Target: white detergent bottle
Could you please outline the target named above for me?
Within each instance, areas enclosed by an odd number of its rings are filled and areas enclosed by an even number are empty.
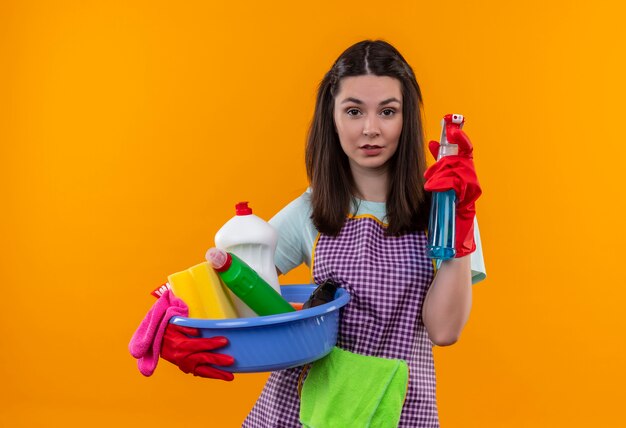
[[[215,234],[215,243],[216,247],[234,254],[250,266],[270,285],[280,294],[280,287],[274,262],[274,258],[278,237],[277,231],[268,223],[253,213],[247,202],[240,202],[236,204],[236,215],[223,225],[221,229]],[[238,313],[239,317],[254,317],[259,316],[233,293],[229,290],[232,299]]]

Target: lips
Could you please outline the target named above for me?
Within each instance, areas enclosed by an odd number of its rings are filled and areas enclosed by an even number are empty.
[[[366,156],[374,156],[378,155],[382,152],[383,148],[383,147],[377,145],[373,145],[367,144],[366,145],[360,146],[360,148]]]

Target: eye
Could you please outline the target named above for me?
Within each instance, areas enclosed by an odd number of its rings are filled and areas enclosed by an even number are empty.
[[[350,116],[355,116],[359,114],[361,112],[358,109],[354,108],[350,108],[345,112]]]
[[[394,109],[386,109],[381,112],[381,113],[383,116],[390,117],[394,115],[396,113]]]

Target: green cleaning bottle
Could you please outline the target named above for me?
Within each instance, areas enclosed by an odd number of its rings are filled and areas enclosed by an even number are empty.
[[[218,248],[212,248],[207,251],[206,256],[207,260],[212,266],[218,274],[226,286],[258,315],[263,316],[296,311],[291,304],[284,299],[275,289],[259,276],[257,272],[235,255]]]

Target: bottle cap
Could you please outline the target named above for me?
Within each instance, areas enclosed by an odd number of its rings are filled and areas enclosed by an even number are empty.
[[[247,206],[249,205],[247,201],[245,202],[241,202],[237,203],[235,207],[236,209],[236,215],[239,216],[245,215],[249,215],[253,213],[251,208]]]
[[[208,250],[206,254],[206,259],[217,272],[223,272],[227,270],[232,263],[232,258],[230,254],[223,250],[218,248],[213,247]]]

